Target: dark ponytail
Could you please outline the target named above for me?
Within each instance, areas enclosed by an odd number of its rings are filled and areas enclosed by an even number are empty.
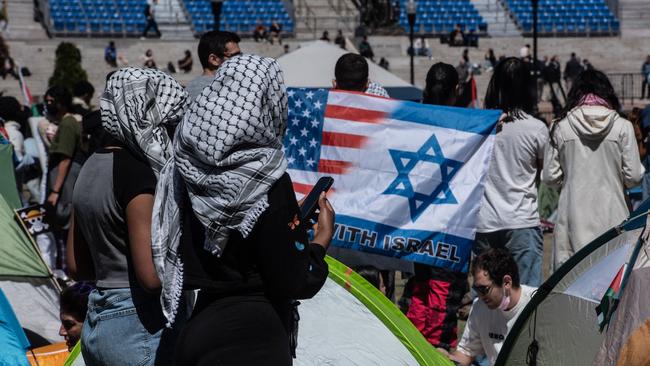
[[[451,65],[439,62],[433,65],[427,73],[425,89],[423,93],[423,104],[442,105],[453,105],[456,97],[456,92],[459,81],[459,77],[455,68]]]

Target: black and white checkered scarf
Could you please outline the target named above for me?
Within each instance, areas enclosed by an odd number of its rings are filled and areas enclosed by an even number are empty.
[[[249,235],[258,219],[268,206],[267,194],[272,185],[285,173],[287,165],[282,148],[282,138],[286,127],[287,109],[287,98],[282,72],[275,60],[252,55],[242,55],[229,60],[221,65],[212,83],[191,104],[176,132],[174,144],[174,158],[167,163],[161,173],[157,188],[152,229],[154,263],[162,282],[163,311],[169,322],[174,322],[183,283],[182,263],[178,251],[182,234],[181,225],[184,190],[188,193],[194,213],[204,226],[206,239],[203,248],[217,256],[222,254],[231,232],[237,229],[245,238]]]
[[[125,144],[129,150],[149,162],[157,177],[163,166],[172,155],[172,143],[165,127],[177,125],[183,116],[187,98],[187,94],[183,87],[173,78],[159,70],[128,67],[118,70],[108,80],[100,102],[101,115],[103,128],[115,138]]]

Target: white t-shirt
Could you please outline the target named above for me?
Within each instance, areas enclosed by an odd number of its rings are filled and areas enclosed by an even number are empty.
[[[544,151],[549,139],[549,132],[545,123],[525,113],[523,118],[502,124],[501,131],[497,133],[485,183],[485,189],[478,218],[477,232],[484,233],[507,229],[519,229],[539,226],[539,219],[537,203],[537,188],[535,181],[538,168],[537,161],[543,159]]]
[[[477,298],[474,302],[462,336],[457,347],[458,351],[470,357],[474,357],[485,354],[489,360],[490,364],[493,365],[507,335],[511,329],[521,312],[529,302],[536,288],[530,287],[525,285],[521,285],[521,293],[520,298],[516,305],[511,309],[507,311],[503,311],[498,309],[493,310],[489,309],[485,303]]]

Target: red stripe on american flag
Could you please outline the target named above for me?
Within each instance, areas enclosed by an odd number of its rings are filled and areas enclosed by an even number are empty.
[[[312,190],[313,186],[313,185],[304,184],[302,183],[293,182],[293,187],[295,192],[305,195],[306,195]]]
[[[329,118],[345,120],[356,122],[379,123],[386,116],[385,112],[373,110],[361,109],[344,106],[334,105],[328,104],[325,111],[325,118]]]
[[[345,174],[347,170],[352,164],[348,162],[344,161],[333,160],[321,159],[318,166],[318,171],[322,173],[335,174],[342,175],[340,174]]]
[[[324,145],[340,147],[355,148],[361,148],[367,139],[367,137],[365,136],[343,133],[323,131],[322,136],[322,144]]]

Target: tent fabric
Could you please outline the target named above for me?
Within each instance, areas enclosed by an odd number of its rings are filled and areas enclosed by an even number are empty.
[[[81,354],[81,344],[82,343],[78,342],[77,343],[73,348],[68,357],[63,365],[64,366],[85,366],[85,363],[83,358]]]
[[[332,45],[324,41],[313,41],[302,45],[296,50],[277,59],[284,73],[285,84],[289,87],[320,88],[331,88],[334,77],[335,64],[340,57],[349,52],[337,46]],[[369,61],[369,79],[383,86],[388,92],[391,97],[396,99],[417,101],[421,100],[422,94],[421,90],[388,71]]]
[[[606,333],[605,338],[600,347],[594,364],[603,365],[650,365],[650,297],[648,297],[648,289],[650,282],[650,269],[648,265],[648,258],[645,251],[641,251],[639,260],[627,283],[617,310]]]
[[[9,277],[3,277],[0,277],[0,288],[5,292],[6,296],[11,304],[22,327],[30,330],[40,335],[52,343],[60,342],[61,338],[58,334],[60,325],[59,314],[59,294],[49,278]]]
[[[0,197],[0,287],[14,310],[20,325],[24,328],[36,333],[51,342],[57,342],[62,339],[58,334],[60,324],[59,319],[59,293],[52,281],[50,271],[40,256],[38,251],[15,219],[14,211],[5,199],[5,193],[17,192],[14,181],[0,179],[0,191],[4,193]],[[0,161],[7,158],[0,153]]]
[[[0,276],[18,276],[41,277],[49,277],[49,271],[25,233],[16,221],[14,212],[4,198],[0,196],[0,244]]]
[[[13,147],[10,145],[0,145],[0,172],[3,172],[0,175],[0,194],[5,200],[11,209],[16,209],[21,207],[21,202],[18,194],[14,172],[13,157]]]
[[[21,366],[29,364],[25,355],[25,351],[29,348],[29,343],[23,331],[9,302],[5,296],[4,292],[0,288],[0,343],[2,346],[0,353],[0,366]]]
[[[328,280],[318,294],[312,299],[303,301],[299,309],[301,318],[297,354],[294,364],[301,366],[324,365],[453,365],[449,361],[432,347],[402,313],[387,298],[364,279],[346,266],[330,257],[326,257],[330,272]]]
[[[30,351],[27,354],[28,359],[31,366],[60,366],[64,364],[70,353],[65,342],[57,343],[37,348]]]
[[[647,255],[643,249],[628,282],[628,287],[623,290],[622,301],[609,324],[609,329],[599,332],[596,308],[618,271],[630,258],[639,240],[648,216],[650,201],[646,202],[623,223],[609,230],[579,251],[564,264],[540,287],[513,326],[496,361],[496,365],[525,365],[534,340],[538,342],[537,365],[614,365],[629,335],[642,326],[649,315],[650,301],[634,298],[646,294],[650,277],[646,278]]]

